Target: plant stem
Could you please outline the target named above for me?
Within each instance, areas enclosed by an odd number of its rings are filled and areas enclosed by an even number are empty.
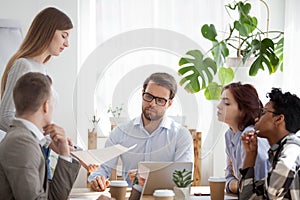
[[[264,0],[259,0],[266,6],[267,12],[267,25],[266,29],[267,27],[266,32],[266,37],[268,37],[269,27],[269,8],[267,4]]]

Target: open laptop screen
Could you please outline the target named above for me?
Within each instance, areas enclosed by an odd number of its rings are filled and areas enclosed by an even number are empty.
[[[191,162],[139,162],[138,168],[138,172],[140,176],[144,177],[146,180],[143,188],[142,195],[146,195],[153,194],[154,190],[159,189],[172,189],[176,185],[175,184],[172,179],[172,175],[175,170],[184,170],[182,169],[192,170],[193,168],[193,163]]]

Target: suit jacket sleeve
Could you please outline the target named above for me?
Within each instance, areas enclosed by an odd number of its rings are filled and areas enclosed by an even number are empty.
[[[55,171],[53,179],[49,184],[47,181],[45,160],[40,146],[31,133],[18,131],[18,134],[14,134],[13,138],[10,142],[5,144],[7,152],[5,155],[6,165],[5,163],[6,177],[10,186],[12,194],[16,200],[31,199],[58,199],[62,200],[67,199],[70,191],[77,176],[80,167],[80,163],[74,159],[72,163],[59,158]]]
[[[15,199],[47,199],[47,194],[43,187],[45,179],[44,180],[46,167],[45,166],[45,160],[39,145],[33,136],[29,133],[19,132],[19,135],[15,134],[10,136],[13,137],[9,142],[5,143],[5,148],[7,152],[5,155],[6,162],[4,166],[6,171],[7,171],[6,176],[10,186],[11,192]]]
[[[49,181],[49,190],[48,194],[49,200],[63,199],[67,199],[70,192],[78,174],[81,165],[80,164],[77,160],[73,159],[71,163],[63,159],[59,158],[57,163],[52,181]]]

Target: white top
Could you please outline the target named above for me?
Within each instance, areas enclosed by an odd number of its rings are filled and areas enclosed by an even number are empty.
[[[14,63],[9,71],[7,80],[6,87],[3,97],[0,104],[0,129],[7,132],[8,131],[13,119],[15,118],[15,106],[13,100],[13,89],[18,79],[23,75],[29,72],[39,72],[45,74],[46,74],[46,68],[44,64],[41,64],[31,59],[25,58],[18,58]]]

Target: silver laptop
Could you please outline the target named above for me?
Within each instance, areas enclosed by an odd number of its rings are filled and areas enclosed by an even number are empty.
[[[144,195],[152,195],[155,190],[158,189],[172,189],[176,185],[175,184],[172,179],[172,175],[175,170],[181,170],[185,169],[189,170],[193,170],[193,163],[191,162],[139,162],[138,168],[138,172],[140,176],[144,177],[146,179],[141,196]]]

